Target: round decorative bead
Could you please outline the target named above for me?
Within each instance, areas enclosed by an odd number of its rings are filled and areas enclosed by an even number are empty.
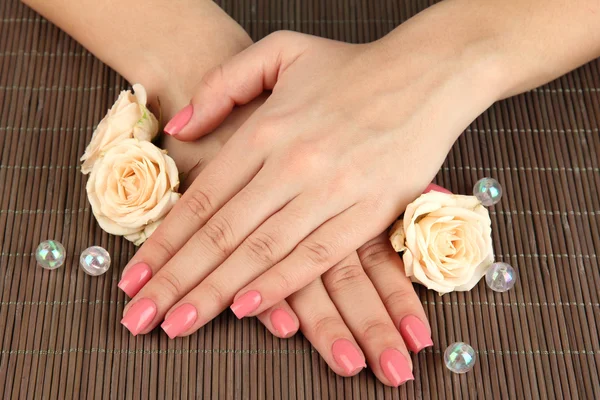
[[[64,246],[60,242],[53,240],[47,240],[40,243],[37,248],[35,254],[36,260],[39,266],[46,269],[52,270],[56,269],[60,267],[64,264],[66,254]]]
[[[468,344],[461,342],[457,342],[450,345],[444,352],[444,361],[447,368],[452,372],[460,374],[465,373],[471,370],[475,364],[476,360],[476,355],[474,349]]]
[[[94,276],[98,276],[104,274],[110,267],[111,261],[109,253],[104,248],[97,246],[93,246],[88,248],[83,251],[80,257],[80,265],[83,270],[88,274]]]
[[[499,202],[502,196],[502,187],[498,181],[492,178],[486,177],[476,182],[473,189],[473,194],[484,206],[488,207],[493,205]]]
[[[512,266],[506,263],[501,262],[497,262],[492,264],[489,268],[486,273],[486,282],[489,288],[497,292],[503,292],[507,291],[512,288],[515,284],[517,276],[516,272]]]

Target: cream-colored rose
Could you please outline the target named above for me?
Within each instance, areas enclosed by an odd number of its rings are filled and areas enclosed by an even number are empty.
[[[390,240],[395,250],[404,252],[403,257],[406,275],[413,281],[421,284],[442,294],[454,291],[466,291],[472,289],[478,282],[494,259],[491,236],[491,222],[488,211],[476,197],[448,194],[433,191],[422,195],[407,207],[403,219],[396,222],[390,231]]]
[[[138,245],[144,242],[152,233],[181,196],[177,191],[179,184],[178,170],[174,161],[164,151],[147,141],[140,141],[136,139],[125,139],[109,149],[95,164],[87,182],[86,189],[93,213],[102,229],[114,235],[121,235]]]
[[[117,100],[107,114],[98,125],[84,154],[81,159],[83,163],[81,167],[82,173],[87,174],[92,170],[94,164],[102,155],[106,151],[116,144],[125,139],[132,138],[149,141],[153,139],[158,132],[159,127],[158,122],[154,116],[146,107],[147,97],[145,88],[139,84],[133,85],[134,95],[129,90],[121,92]]]

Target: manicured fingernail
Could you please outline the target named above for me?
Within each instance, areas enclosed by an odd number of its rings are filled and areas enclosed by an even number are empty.
[[[173,339],[190,328],[196,320],[197,316],[196,308],[190,304],[184,304],[171,313],[161,325],[161,327],[171,339]]]
[[[145,263],[138,263],[131,267],[124,273],[122,278],[118,284],[118,287],[130,297],[134,297],[145,284],[149,281],[152,276],[152,271],[150,267]]]
[[[380,357],[380,365],[386,377],[393,386],[397,387],[410,380],[415,380],[408,361],[397,349],[389,348],[382,353]]]
[[[175,135],[179,133],[189,122],[193,114],[193,106],[190,104],[185,107],[178,112],[167,124],[164,129],[165,133],[171,135]]]
[[[261,302],[261,296],[259,292],[255,291],[249,291],[236,300],[230,307],[238,319],[240,319],[248,315],[254,311],[258,308]]]
[[[349,375],[353,374],[367,366],[364,359],[360,352],[353,343],[346,339],[337,339],[332,346],[332,354],[337,364]]]
[[[426,326],[420,319],[412,315],[409,315],[400,322],[399,330],[409,350],[417,353],[428,347],[433,346],[433,342]]]
[[[277,309],[272,312],[270,316],[271,322],[274,328],[278,334],[285,338],[291,333],[297,330],[296,324],[293,318],[285,311],[281,309]]]
[[[152,300],[148,299],[142,299],[134,304],[120,322],[135,336],[145,329],[153,319],[156,314],[157,310],[156,306]]]

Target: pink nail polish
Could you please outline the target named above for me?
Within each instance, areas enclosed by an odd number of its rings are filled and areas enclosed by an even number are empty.
[[[411,370],[410,365],[406,358],[397,350],[392,348],[388,348],[380,355],[380,366],[386,377],[393,386],[397,387],[410,380],[415,380]]]
[[[432,183],[427,186],[423,193],[425,194],[430,192],[433,191],[439,192],[441,193],[452,194],[452,192],[438,185]]]
[[[161,327],[171,339],[173,339],[189,329],[193,325],[197,318],[197,312],[195,307],[190,304],[184,304],[172,312],[161,325]]]
[[[152,300],[148,299],[141,299],[131,307],[121,321],[122,324],[135,336],[147,327],[153,319],[157,312],[156,306]]]
[[[152,275],[152,271],[150,267],[145,263],[138,263],[133,266],[126,271],[117,286],[130,297],[134,297],[145,284],[151,279]]]
[[[270,316],[271,323],[278,334],[285,338],[291,333],[297,330],[296,324],[293,318],[285,311],[281,309],[277,309],[272,312]]]
[[[261,296],[259,292],[255,291],[250,291],[239,297],[230,307],[238,319],[240,319],[248,315],[254,311],[258,308],[261,302]]]
[[[167,124],[164,129],[165,133],[171,135],[175,135],[179,133],[189,122],[193,114],[193,106],[190,104],[185,107],[178,112]]]
[[[351,375],[366,367],[365,361],[362,355],[353,343],[346,339],[337,339],[332,346],[332,354],[337,364],[349,375]]]
[[[416,353],[428,347],[433,346],[433,342],[426,326],[420,319],[412,315],[409,315],[400,322],[399,330],[409,350]]]

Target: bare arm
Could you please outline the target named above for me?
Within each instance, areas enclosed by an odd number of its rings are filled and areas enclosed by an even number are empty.
[[[191,98],[193,90],[206,71],[250,45],[252,41],[241,27],[215,4],[208,0],[22,0],[65,31],[103,61],[130,81],[144,84],[149,92],[149,99],[160,96],[165,118],[169,118]]]

